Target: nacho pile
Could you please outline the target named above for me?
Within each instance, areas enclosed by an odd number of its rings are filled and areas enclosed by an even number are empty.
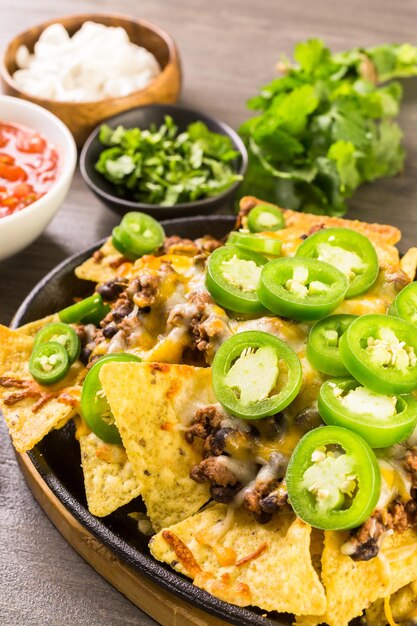
[[[314,321],[289,318],[263,310],[251,313],[231,312],[210,295],[205,285],[208,260],[225,245],[209,236],[192,241],[175,236],[166,238],[159,250],[130,261],[109,240],[75,271],[78,277],[91,282],[108,307],[102,321],[68,322],[76,331],[81,345],[81,357],[71,364],[64,378],[53,384],[40,384],[33,377],[28,366],[41,330],[60,321],[56,311],[15,331],[0,326],[0,405],[17,452],[29,451],[51,431],[74,419],[79,444],[88,508],[93,515],[104,517],[141,496],[152,531],[150,553],[219,599],[240,606],[255,606],[265,612],[294,613],[294,624],[344,626],[361,614],[369,626],[402,623],[417,616],[417,482],[417,436],[414,432],[403,441],[377,453],[382,482],[380,499],[365,521],[349,531],[314,528],[295,514],[287,492],[286,468],[300,439],[324,423],[316,405],[321,387],[331,376],[313,367],[307,355],[307,342]],[[229,339],[260,331],[285,343],[300,363],[301,378],[292,399],[282,408],[259,419],[242,418],[214,393],[216,354]],[[294,257],[300,245],[316,232],[339,227],[365,235],[375,248],[378,266],[377,279],[361,294],[342,299],[331,315],[386,315],[397,295],[415,278],[417,249],[412,247],[401,259],[395,246],[401,235],[395,227],[285,211],[285,228],[267,234],[282,243],[281,257]],[[265,387],[263,402],[290,378],[283,361],[272,361],[261,375],[254,350],[247,350],[235,362],[233,389],[240,385],[238,397],[252,397],[254,382]],[[86,413],[87,378],[101,358],[107,358],[96,377],[94,402],[105,408],[101,432],[110,433],[108,440],[101,439]],[[262,202],[252,197],[243,197],[236,227],[247,233],[247,213]],[[231,268],[232,278],[238,285],[244,271]],[[295,280],[294,290],[305,293],[305,282]],[[119,361],[110,355],[128,354],[133,361]],[[349,499],[356,493],[347,487]],[[247,378],[240,383],[242,370]]]

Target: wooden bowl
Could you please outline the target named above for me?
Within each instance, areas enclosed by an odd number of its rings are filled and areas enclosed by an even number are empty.
[[[165,31],[148,22],[119,14],[98,14],[90,13],[53,19],[31,28],[16,36],[8,45],[0,64],[0,73],[3,89],[6,94],[23,98],[46,108],[62,120],[71,131],[79,148],[91,132],[102,120],[130,108],[151,103],[175,103],[181,88],[181,69],[178,51],[173,40]],[[145,48],[154,54],[162,69],[161,73],[143,89],[135,91],[126,96],[86,102],[69,102],[38,98],[21,90],[13,79],[13,74],[18,68],[15,60],[18,47],[25,44],[32,53],[35,44],[46,27],[56,23],[62,24],[71,36],[87,21],[92,21],[109,26],[119,26],[125,29],[132,42]]]

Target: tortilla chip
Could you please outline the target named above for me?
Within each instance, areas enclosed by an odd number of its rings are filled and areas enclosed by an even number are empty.
[[[123,274],[126,269],[132,268],[132,263],[126,260],[113,246],[110,237],[99,250],[94,253],[95,254],[75,269],[75,273],[78,278],[91,281],[98,283],[109,281],[117,275]]]
[[[0,325],[0,376],[5,376],[10,375],[14,377],[30,377],[28,365],[29,360],[33,347],[33,339],[19,331],[13,330],[5,326]]]
[[[0,408],[4,416],[14,446],[18,452],[25,452],[29,450],[53,429],[62,428],[78,410],[81,393],[81,386],[73,384],[74,378],[80,378],[80,371],[84,372],[84,367],[79,364],[74,364],[71,368],[72,372],[62,381],[48,387],[39,385],[33,379],[13,377],[6,382],[3,376],[0,380]]]
[[[71,367],[66,377],[58,383],[48,386],[39,385],[30,375],[28,365],[33,346],[33,338],[25,335],[21,332],[0,326],[0,408],[5,418],[14,446],[18,452],[24,452],[31,449],[37,443],[52,429],[62,427],[72,416],[77,411],[81,390],[79,384],[85,375],[85,368],[80,362],[74,363]]]
[[[301,242],[301,236],[308,234],[311,228],[315,228],[319,225],[329,228],[338,227],[349,228],[365,235],[371,240],[375,247],[381,266],[398,265],[399,261],[398,251],[394,246],[401,238],[401,232],[395,226],[372,223],[368,223],[357,220],[351,220],[337,217],[317,215],[288,210],[282,210],[286,225],[284,229],[275,232],[283,242],[282,251],[282,256],[292,256]],[[269,204],[254,197],[246,196],[239,201],[241,209],[258,204]]]
[[[399,621],[402,622],[407,619],[412,617],[410,614],[414,611],[414,619],[417,611],[417,596],[414,591],[412,584],[410,584],[400,589],[389,598],[389,604],[395,622]],[[379,599],[370,606],[366,611],[366,620],[367,626],[379,626],[386,623],[385,604],[384,599]]]
[[[254,520],[252,514],[243,509],[227,512],[227,506],[217,504],[159,533],[151,539],[150,548],[154,557],[169,564],[178,571],[192,578],[195,584],[221,599],[241,606],[254,605],[264,610],[294,613],[322,614],[326,606],[324,589],[312,565],[310,555],[310,526],[295,518],[293,514],[278,516],[267,524],[261,525]]]
[[[412,247],[404,254],[400,261],[400,266],[402,270],[408,277],[412,281],[416,278],[417,262],[417,247]]]
[[[85,488],[89,512],[99,517],[108,515],[118,508],[128,503],[140,494],[139,486],[123,446],[105,443],[92,433],[80,437],[81,459],[84,476]]]
[[[58,314],[56,313],[34,321],[26,324],[16,329],[20,333],[24,334],[33,338],[38,332],[40,330],[49,323],[58,322],[60,321]]]
[[[325,536],[325,546],[322,559],[322,577],[326,590],[328,601],[327,611],[322,620],[330,626],[347,626],[350,620],[357,616],[361,615],[363,610],[376,600],[393,594],[399,589],[417,578],[417,530],[406,530],[403,534],[396,533],[385,538],[380,554],[376,557],[368,561],[355,561],[341,553],[341,547],[348,537],[347,533],[326,531]]]
[[[216,402],[211,386],[211,370],[207,368],[197,368],[185,365],[173,365],[154,363],[110,362],[104,364],[100,372],[100,379],[122,438],[123,443],[141,489],[141,495],[146,505],[148,514],[156,531],[166,526],[176,523],[197,511],[210,497],[208,484],[198,484],[189,477],[190,469],[202,460],[201,441],[196,441],[191,445],[185,441],[184,434],[177,426],[187,424],[198,407]]]

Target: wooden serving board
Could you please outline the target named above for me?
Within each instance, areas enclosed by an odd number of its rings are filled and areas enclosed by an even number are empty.
[[[116,554],[104,545],[80,524],[53,493],[36,470],[27,454],[17,454],[17,459],[25,480],[37,501],[45,513],[57,529],[71,546],[102,576],[113,586],[130,600],[163,626],[225,626],[225,622],[192,606],[165,590],[160,588],[146,577],[139,574],[118,558]]]

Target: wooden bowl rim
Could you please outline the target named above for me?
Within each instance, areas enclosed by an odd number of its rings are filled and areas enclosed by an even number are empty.
[[[100,13],[92,13],[70,14],[51,19],[26,29],[13,37],[6,45],[0,59],[0,75],[7,85],[22,97],[42,106],[48,106],[53,105],[71,108],[76,108],[81,106],[102,105],[110,105],[114,100],[127,101],[136,95],[144,93],[150,88],[157,87],[159,83],[164,81],[167,74],[173,66],[179,65],[179,52],[174,40],[164,29],[146,20],[139,19],[122,13],[104,12]],[[100,21],[102,17],[117,19],[147,28],[163,40],[168,49],[168,60],[165,66],[157,76],[142,89],[133,91],[124,96],[103,98],[104,99],[75,102],[42,98],[33,95],[21,89],[14,80],[7,67],[5,61],[8,52],[17,38],[25,39],[32,30],[39,30],[39,36],[49,26],[56,23],[61,23],[66,29],[66,23],[70,20],[78,20],[82,24],[86,21]]]

